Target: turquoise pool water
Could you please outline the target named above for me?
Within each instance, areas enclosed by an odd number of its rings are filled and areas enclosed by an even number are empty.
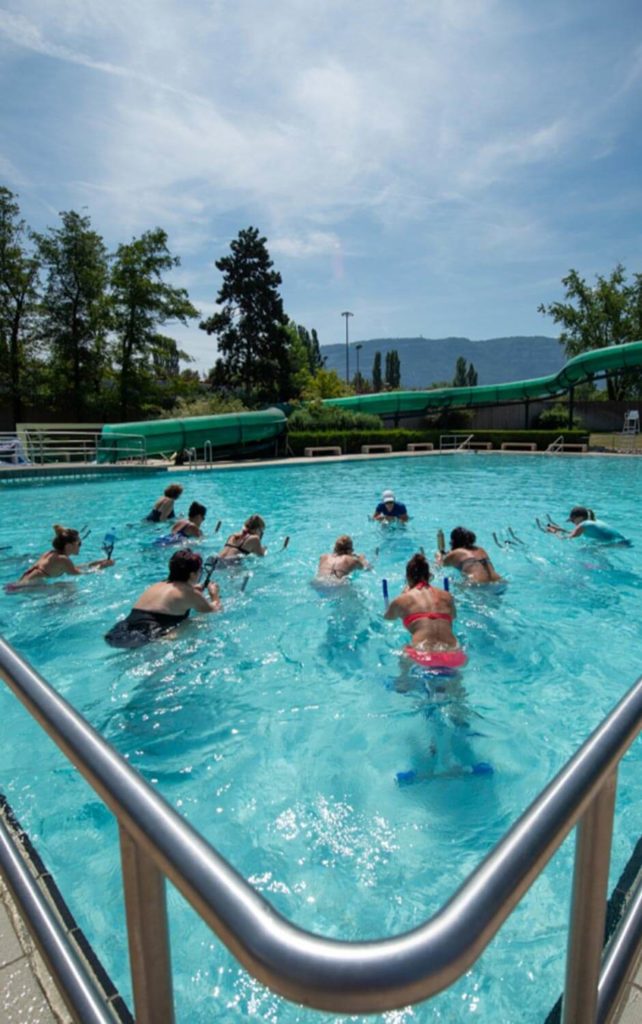
[[[223,537],[256,510],[266,518],[269,557],[251,564],[249,583],[241,590],[245,571],[221,575],[223,615],[192,618],[176,640],[129,652],[110,650],[101,637],[147,585],[163,576],[169,552],[151,546],[161,529],[139,521],[172,477],[6,486],[0,544],[0,582],[11,580],[50,543],[52,522],[93,527],[81,557],[98,557],[103,533],[117,525],[116,569],[50,586],[40,593],[0,596],[0,630],[152,784],[288,917],[315,932],[345,938],[377,938],[411,929],[435,912],[626,690],[642,670],[640,468],[637,459],[528,458],[464,455],[182,474],[181,512],[195,498],[209,507],[204,555],[218,549],[211,534],[219,518]],[[110,972],[129,999],[116,828],[110,815],[10,694],[0,690],[1,785]],[[562,987],[573,845],[567,843],[477,964],[450,990],[427,1004],[372,1018],[392,1024],[473,1019],[486,1024],[542,1021]],[[405,561],[420,546],[433,553],[436,530],[462,524],[474,529],[511,583],[501,598],[453,585],[459,609],[456,630],[471,657],[460,689],[445,705],[433,703],[422,686],[400,693],[402,626],[382,621],[381,578],[388,577],[391,595],[401,588]],[[314,1013],[286,1003],[249,978],[174,892],[169,893],[178,1021],[338,1022],[362,1018]],[[585,503],[635,542],[631,549],[600,549],[578,541],[563,543],[536,530],[535,516],[563,519],[575,503]],[[377,563],[341,596],[322,597],[309,584],[319,555],[344,531]],[[612,883],[618,878],[642,829],[642,809],[637,790],[641,753],[637,744],[621,766]],[[387,486],[407,503],[412,519],[405,529],[387,530],[367,519]],[[400,789],[394,779],[399,770],[427,768],[431,743],[437,749],[435,779]],[[491,761],[494,775],[456,777],[458,766]],[[525,545],[498,550],[491,533],[505,536],[510,525]]]

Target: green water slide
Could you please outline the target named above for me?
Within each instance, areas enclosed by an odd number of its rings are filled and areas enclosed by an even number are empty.
[[[595,376],[628,368],[642,366],[642,340],[631,343],[587,351],[571,359],[557,374],[523,381],[481,386],[444,388],[425,391],[396,391],[324,400],[324,405],[332,406],[381,415],[415,415],[438,409],[502,404],[550,397],[569,390],[576,385],[584,382]]]
[[[104,425],[98,445],[98,462],[109,462],[133,456],[143,452],[147,455],[168,454],[192,448],[202,449],[209,443],[214,451],[224,449],[236,454],[250,446],[267,445],[285,432],[286,415],[279,408],[270,408],[257,412],[238,413],[175,419],[168,419]]]

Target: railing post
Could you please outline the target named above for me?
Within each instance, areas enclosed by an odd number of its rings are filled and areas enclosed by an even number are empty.
[[[607,779],[586,810],[577,827],[574,871],[562,1020],[563,1024],[592,1024],[596,1017],[599,974],[604,938],[608,881],[617,775],[615,770]]]
[[[135,1014],[136,1024],[174,1024],[174,1012],[169,940],[166,907],[164,878],[153,862],[120,825],[121,857]]]

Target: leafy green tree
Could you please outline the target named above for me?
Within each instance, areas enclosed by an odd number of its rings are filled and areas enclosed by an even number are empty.
[[[400,388],[400,362],[397,350],[391,350],[386,353],[385,372],[385,384],[388,389],[392,390]]]
[[[120,415],[125,419],[139,409],[144,409],[154,382],[154,354],[167,353],[167,338],[160,333],[160,328],[171,321],[184,324],[199,314],[190,301],[186,290],[168,284],[163,276],[180,264],[180,260],[170,253],[167,243],[167,235],[162,229],[156,228],[127,244],[121,244],[116,251],[111,274],[112,322],[116,340],[114,355],[119,374]]]
[[[107,250],[102,238],[91,229],[89,217],[71,211],[61,213],[62,226],[35,236],[42,266],[46,273],[46,286],[41,305],[39,329],[41,338],[50,351],[49,367],[54,405],[70,411],[76,421],[81,421],[96,403],[107,361],[107,333],[109,322],[109,303],[107,291],[109,276]]]
[[[23,403],[29,387],[28,374],[36,346],[34,317],[38,298],[39,259],[32,246],[32,237],[20,214],[15,194],[5,187],[0,187],[0,393],[4,401],[8,399],[14,424],[22,419]]]
[[[538,310],[562,326],[560,341],[568,358],[586,351],[639,340],[642,335],[642,276],[636,274],[632,284],[627,284],[625,268],[619,263],[608,278],[597,274],[595,286],[591,286],[573,269],[561,280],[566,292],[565,300],[539,306]],[[636,368],[609,374],[607,381],[609,399],[619,400],[640,395],[642,387],[642,372]]]
[[[372,388],[374,393],[377,393],[381,392],[383,383],[382,379],[381,358],[381,353],[377,352],[374,357],[372,375]]]
[[[353,430],[368,430],[381,429],[382,422],[379,416],[349,410],[338,407],[324,405],[320,400],[314,400],[307,403],[302,407],[295,410],[288,419],[288,429],[292,431]]]
[[[345,397],[354,394],[353,390],[335,371],[322,368],[312,377],[301,393],[302,400],[311,401],[318,399]]]
[[[287,380],[282,388],[281,399],[298,399],[311,382],[314,372],[311,368],[310,353],[307,343],[309,335],[305,329],[290,320],[285,328],[287,343],[287,351],[288,371]]]
[[[478,376],[477,372],[474,367],[474,365],[471,360],[468,368],[466,376],[467,380],[467,385],[470,387],[476,387],[478,383]]]
[[[220,310],[199,325],[217,339],[219,357],[209,377],[214,385],[240,394],[248,405],[259,404],[285,398],[290,374],[288,347],[287,319],[278,289],[282,281],[281,275],[275,271],[264,239],[255,227],[240,230],[238,237],[231,244],[231,254],[216,261],[216,266],[223,276],[223,282],[217,296]]]
[[[317,333],[314,327],[310,332],[303,325],[298,325],[297,329],[300,339],[306,350],[309,370],[313,374],[323,367],[324,363],[323,357],[321,356]]]

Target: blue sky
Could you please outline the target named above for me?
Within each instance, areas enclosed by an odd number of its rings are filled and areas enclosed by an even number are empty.
[[[58,210],[85,209],[110,247],[159,224],[183,263],[175,276],[204,315],[213,312],[220,276],[213,265],[242,227],[258,226],[283,278],[282,294],[290,317],[318,331],[322,345],[344,340],[343,310],[351,310],[350,341],[385,336],[484,337],[557,333],[536,307],[562,297],[560,280],[571,266],[590,279],[622,262],[630,273],[642,271],[642,191],[640,183],[642,123],[642,6],[632,0],[374,0],[351,1],[265,0],[6,0],[0,10],[0,182],[18,193],[24,218],[38,230],[57,223]],[[195,328],[171,331],[204,370],[215,362],[214,341]]]

